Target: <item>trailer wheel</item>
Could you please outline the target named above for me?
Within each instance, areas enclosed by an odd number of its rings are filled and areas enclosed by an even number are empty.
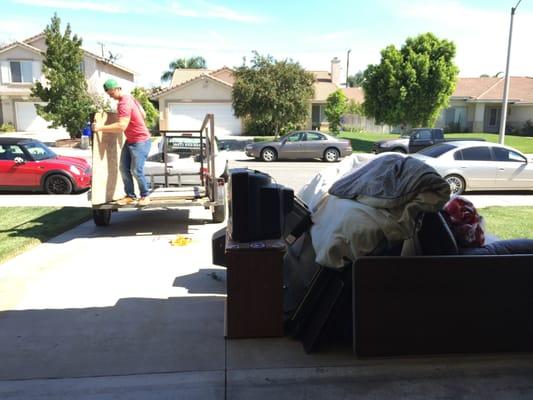
[[[214,223],[220,223],[224,221],[226,216],[226,208],[225,204],[221,205],[215,205],[212,214],[212,219]]]
[[[219,199],[222,198],[222,204],[217,205],[213,207],[213,212],[212,214],[214,223],[217,224],[224,221],[226,218],[226,185],[223,186],[218,188],[222,188],[222,192],[218,196]]]
[[[111,210],[109,209],[93,209],[93,218],[95,225],[100,226],[107,226],[110,224],[111,214]]]

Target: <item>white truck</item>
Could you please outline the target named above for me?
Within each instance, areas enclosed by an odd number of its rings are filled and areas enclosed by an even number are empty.
[[[136,204],[120,205],[115,202],[124,196],[122,180],[119,171],[120,152],[124,141],[123,134],[95,132],[93,142],[93,169],[92,188],[90,192],[94,224],[101,226],[109,225],[112,211],[159,209],[168,209],[192,206],[201,206],[211,210],[213,222],[218,223],[224,221],[226,214],[226,194],[227,160],[224,164],[221,173],[217,155],[218,151],[215,136],[213,114],[207,114],[199,130],[190,131],[161,131],[161,153],[153,155],[152,161],[148,161],[145,167],[145,174],[151,183],[150,204],[143,206]],[[192,147],[188,158],[169,151],[176,138],[186,138],[198,144],[197,150]],[[96,118],[110,124],[116,120],[116,114],[97,114]]]

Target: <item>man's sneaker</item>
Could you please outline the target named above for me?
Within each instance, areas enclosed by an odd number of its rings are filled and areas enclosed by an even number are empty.
[[[128,196],[126,196],[120,199],[115,201],[116,204],[121,205],[127,205],[132,204],[136,202],[136,199],[133,198]]]
[[[150,203],[150,198],[148,197],[141,197],[139,201],[138,200],[138,205],[143,206],[149,205]]]

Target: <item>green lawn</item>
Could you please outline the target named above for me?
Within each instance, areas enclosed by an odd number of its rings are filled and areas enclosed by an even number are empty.
[[[479,214],[485,218],[487,232],[495,235],[501,239],[528,238],[533,238],[533,207],[489,207],[485,208],[479,209]]]
[[[68,230],[91,218],[91,209],[87,208],[65,207],[0,207],[0,263],[19,254]]]
[[[372,144],[376,141],[399,137],[398,134],[377,133],[363,132],[346,132],[340,132],[339,137],[350,139],[352,143],[352,147],[355,152],[371,152]],[[505,144],[527,154],[533,153],[533,137],[505,135]],[[477,138],[484,139],[487,141],[497,143],[499,138],[498,134],[484,133],[451,133],[444,136],[447,138],[453,139],[460,138]]]

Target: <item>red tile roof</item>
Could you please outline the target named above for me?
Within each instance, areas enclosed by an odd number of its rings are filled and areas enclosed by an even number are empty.
[[[481,78],[459,78],[457,82],[455,90],[451,97],[470,99],[476,101],[502,101],[503,97],[504,82],[504,78],[483,77]],[[533,103],[533,77],[510,77],[509,88],[509,101],[527,103]]]

